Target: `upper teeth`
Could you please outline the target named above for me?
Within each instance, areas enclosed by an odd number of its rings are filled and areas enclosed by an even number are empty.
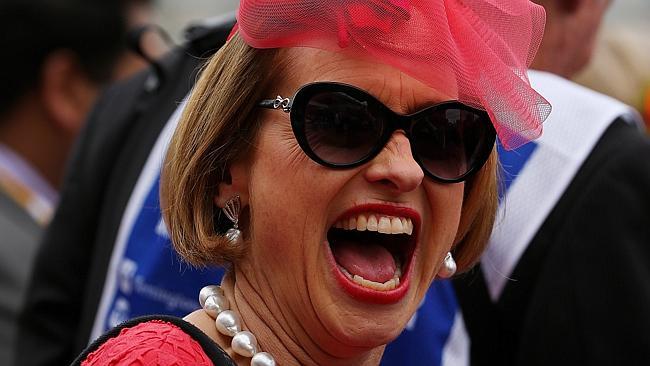
[[[385,234],[404,234],[411,235],[413,231],[413,224],[411,218],[384,216],[372,214],[360,214],[356,216],[336,222],[334,226],[336,228],[347,230],[370,231],[374,231]]]

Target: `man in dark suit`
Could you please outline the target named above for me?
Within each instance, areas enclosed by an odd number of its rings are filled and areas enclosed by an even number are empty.
[[[74,140],[103,83],[110,78],[113,66],[123,48],[124,24],[124,13],[119,3],[73,0],[54,1],[42,0],[3,0],[0,4],[0,48],[3,52],[0,64],[0,203],[0,365],[10,364],[18,313],[21,308],[33,262],[43,228],[49,221],[58,200],[58,189],[62,182],[65,162]]]
[[[479,267],[469,274],[456,279],[454,283],[469,338],[471,365],[641,365],[650,361],[650,194],[650,141],[639,130],[640,118],[615,101],[549,74],[532,75],[532,85],[553,103],[553,112],[546,123],[543,137],[533,145],[501,154],[506,190],[490,245]],[[589,61],[597,28],[608,5],[609,0],[539,0],[547,9],[548,21],[544,44],[532,67],[566,77],[572,76]]]
[[[223,44],[234,23],[234,17],[215,20],[187,29],[188,42],[145,71],[108,89],[93,110],[73,152],[61,197],[60,206],[47,232],[41,249],[36,260],[36,270],[28,292],[28,297],[20,322],[19,341],[17,347],[16,365],[67,365],[88,343],[102,296],[109,266],[122,224],[130,201],[138,201],[140,189],[137,183],[155,146],[170,117],[188,92],[203,60]],[[137,295],[144,293],[165,306],[178,306],[183,310],[188,300],[164,292],[145,282],[135,281],[133,276],[138,275],[132,261],[124,260],[113,274],[119,274],[118,289]],[[140,202],[138,208],[145,218],[137,223],[148,227],[151,235],[164,232],[158,224],[157,188],[147,187],[144,193],[154,204]],[[160,257],[165,261],[158,266],[164,273],[179,269],[179,262],[170,263],[170,259],[175,260],[169,247],[134,239],[134,241],[152,244],[149,249],[165,251]],[[125,301],[116,301],[107,319],[114,323],[133,313]],[[194,307],[196,300],[193,295],[191,302]]]

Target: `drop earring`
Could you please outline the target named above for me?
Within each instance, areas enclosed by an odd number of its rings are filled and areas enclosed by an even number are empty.
[[[243,240],[241,231],[238,227],[239,217],[241,209],[241,201],[239,195],[233,195],[225,204],[224,208],[222,209],[224,213],[229,220],[233,222],[233,228],[228,229],[225,235],[229,242],[231,246],[236,246],[241,245]]]
[[[438,277],[443,278],[448,278],[452,277],[455,273],[457,269],[457,265],[451,253],[449,252],[448,252],[445,257],[442,268],[440,269],[438,273]]]

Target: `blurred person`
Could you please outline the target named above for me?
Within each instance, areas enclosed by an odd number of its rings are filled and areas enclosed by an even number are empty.
[[[100,332],[133,316],[155,313],[180,315],[197,308],[195,294],[200,288],[222,275],[222,270],[195,270],[182,265],[173,251],[161,221],[158,199],[158,185],[159,165],[155,164],[162,156],[159,146],[167,141],[178,104],[188,92],[202,63],[223,44],[234,23],[234,15],[209,20],[189,27],[186,32],[187,41],[160,59],[148,56],[154,64],[144,71],[107,89],[96,104],[73,152],[63,188],[59,207],[47,232],[38,255],[24,310],[20,318],[16,365],[67,365],[89,342],[94,327]]]
[[[466,345],[471,365],[588,365],[643,364],[650,358],[650,244],[650,141],[643,135],[641,119],[633,108],[566,80],[585,67],[592,53],[595,35],[610,1],[588,0],[538,0],[548,11],[547,31],[539,54],[532,67],[546,72],[530,71],[531,84],[554,105],[542,138],[511,152],[499,151],[504,173],[502,198],[496,224],[487,250],[475,272],[453,280],[466,332],[450,333],[450,341]]]
[[[648,35],[650,23],[646,25],[622,25],[606,27],[599,41],[592,61],[587,68],[576,75],[575,81],[590,88],[618,99],[634,107],[643,112],[646,124],[650,124],[650,116],[646,101],[650,92],[650,41]]]
[[[161,27],[157,25],[157,20],[155,16],[155,0],[122,0],[124,4],[125,9],[128,33],[128,40],[130,51],[121,55],[119,61],[115,66],[112,73],[112,80],[119,80],[125,79],[151,65],[152,61],[158,59],[168,52],[173,42],[167,34]]]
[[[58,191],[62,183],[66,159],[85,118],[103,83],[110,79],[114,65],[123,47],[124,26],[122,9],[120,3],[74,0],[4,0],[0,4],[0,47],[3,51],[0,79],[2,83],[0,90],[0,231],[2,235],[0,252],[0,364],[10,364],[17,315],[22,305],[28,279],[43,228],[49,222],[58,200]]]

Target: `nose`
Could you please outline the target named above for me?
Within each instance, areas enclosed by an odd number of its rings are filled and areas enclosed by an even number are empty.
[[[399,193],[409,192],[414,190],[423,182],[424,174],[422,169],[412,156],[410,142],[403,131],[396,131],[382,150],[374,159],[370,161],[368,166],[364,173],[366,180],[372,183],[377,183],[382,184]]]

